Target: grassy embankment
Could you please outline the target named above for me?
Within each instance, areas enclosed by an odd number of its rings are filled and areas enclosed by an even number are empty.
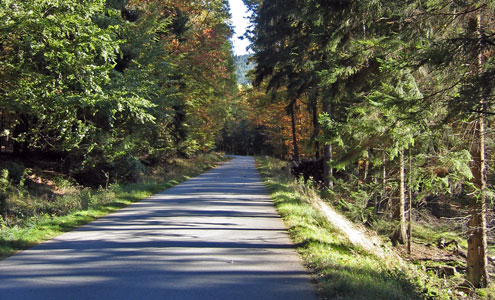
[[[438,299],[463,298],[462,293],[448,289],[441,279],[436,279],[430,274],[413,265],[402,260],[393,255],[384,259],[368,252],[359,246],[354,245],[311,204],[311,197],[318,197],[314,191],[293,179],[285,168],[285,163],[271,158],[257,158],[258,167],[264,178],[265,183],[282,217],[297,248],[305,263],[313,272],[322,298],[327,299]]]
[[[175,159],[172,163],[155,168],[147,175],[141,178],[138,183],[124,184],[111,184],[108,188],[93,189],[81,187],[69,182],[67,179],[51,180],[52,194],[40,194],[34,190],[22,190],[22,197],[15,195],[9,199],[8,205],[12,211],[18,214],[22,211],[29,212],[42,212],[33,214],[15,222],[15,224],[8,224],[0,217],[0,259],[7,257],[20,250],[29,248],[39,243],[76,228],[106,215],[175,185],[197,175],[227,159],[223,154],[208,154],[189,159]]]

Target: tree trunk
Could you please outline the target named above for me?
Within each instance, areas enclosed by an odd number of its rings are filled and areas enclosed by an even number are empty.
[[[366,156],[363,160],[364,164],[364,171],[363,178],[363,182],[366,182],[368,177],[369,169],[369,158],[367,154]]]
[[[382,202],[385,200],[386,196],[386,184],[387,178],[386,159],[386,153],[385,148],[382,153],[382,160],[383,164],[382,175],[382,189],[380,197],[381,198],[380,201]],[[378,202],[375,202],[375,208],[374,206],[375,214],[379,213],[378,212],[379,204]]]
[[[310,100],[310,107],[312,114],[313,130],[312,139],[314,140],[315,158],[318,159],[320,158],[320,145],[318,139],[320,128],[318,117],[318,108],[317,95],[311,95],[312,98],[314,98]]]
[[[391,199],[392,207],[392,219],[399,222],[399,226],[396,230],[393,235],[392,242],[395,246],[398,243],[404,244],[407,240],[406,224],[405,219],[405,173],[404,150],[401,149],[399,159],[399,195]]]
[[[5,121],[5,115],[3,111],[1,110],[0,109],[0,114],[1,118],[0,123],[0,132],[3,132],[5,128],[3,127],[6,126]],[[3,142],[2,144],[3,139],[0,135],[0,153],[3,152]],[[6,144],[5,146],[7,146]]]
[[[407,239],[406,227],[405,210],[405,169],[404,150],[401,150],[400,153],[400,186],[399,205],[399,231],[400,235],[399,236],[399,240],[401,243],[405,243]]]
[[[488,282],[487,259],[486,221],[486,195],[485,169],[484,128],[484,119],[482,114],[480,114],[475,135],[477,141],[470,151],[473,158],[471,169],[473,176],[473,182],[479,190],[479,197],[473,196],[471,200],[471,218],[469,222],[468,249],[467,256],[467,271],[466,278],[474,287],[486,287]]]
[[[323,175],[324,181],[324,187],[330,188],[333,187],[333,181],[330,179],[334,176],[333,175],[332,169],[329,164],[332,158],[332,144],[328,142],[325,142],[323,151],[324,157],[324,171]],[[327,100],[323,103],[323,108],[324,112],[328,114],[331,119],[332,116],[332,109],[331,102]]]
[[[408,188],[409,195],[408,212],[408,230],[407,241],[408,253],[410,256],[412,252],[411,248],[412,240],[412,163],[411,148],[409,148],[409,174],[408,179],[409,177],[408,183],[409,181]]]
[[[479,197],[473,196],[471,199],[471,218],[469,222],[468,248],[467,259],[467,267],[466,280],[476,287],[486,287],[489,279],[487,267],[487,251],[486,228],[486,184],[485,177],[486,173],[485,150],[485,138],[484,119],[485,103],[483,86],[481,84],[480,91],[480,102],[481,112],[478,116],[477,124],[474,135],[475,141],[471,149],[471,154],[473,161],[471,165],[471,171],[473,175],[473,183],[479,190]],[[479,74],[481,74],[483,61],[482,47],[481,16],[479,13],[477,19],[477,33],[480,41],[477,65]]]
[[[294,161],[298,161],[300,160],[299,155],[297,140],[297,136],[296,119],[295,113],[296,107],[296,100],[295,100],[291,102],[289,110],[291,117],[292,132],[293,146],[293,159]]]

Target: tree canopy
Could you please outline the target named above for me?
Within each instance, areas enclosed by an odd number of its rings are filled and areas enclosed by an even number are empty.
[[[0,130],[6,147],[18,156],[35,152],[55,154],[65,159],[67,168],[72,171],[85,173],[95,167],[119,176],[128,177],[146,160],[150,161],[162,157],[181,155],[185,156],[213,149],[215,139],[222,125],[225,101],[232,97],[236,87],[231,49],[228,5],[226,1],[207,1],[178,3],[174,1],[106,1],[102,0],[76,1],[45,0],[41,1],[1,1],[0,14],[3,21],[0,25],[0,114],[2,119]]]
[[[489,282],[487,247],[487,212],[493,198],[495,140],[493,134],[495,63],[494,0],[461,1],[439,0],[410,1],[340,0],[243,0],[251,11],[252,27],[245,37],[251,40],[252,56],[233,57],[228,0],[177,1],[167,0],[50,0],[24,1],[0,0],[0,150],[12,157],[48,156],[60,162],[59,170],[74,176],[81,184],[97,186],[106,181],[134,180],[145,167],[176,157],[185,157],[214,150],[246,155],[267,154],[293,161],[292,166],[300,167],[308,157],[317,167],[320,189],[327,199],[353,213],[365,224],[378,224],[385,218],[394,224],[389,233],[393,244],[412,243],[414,209],[435,198],[463,208],[464,236],[468,246],[466,257],[466,283],[471,287],[486,287]]]
[[[260,96],[251,96],[253,105],[291,114],[292,133],[281,133],[288,139],[291,135],[295,145],[309,135],[311,143],[303,143],[302,149],[284,147],[278,154],[297,158],[299,151],[303,156],[319,156],[323,152],[327,188],[334,182],[338,185],[328,191],[342,204],[341,196],[352,202],[366,195],[364,209],[372,203],[375,212],[385,208],[379,203],[388,203],[391,215],[399,221],[400,242],[406,242],[406,191],[415,202],[434,195],[451,194],[452,201],[459,201],[472,212],[468,240],[468,249],[482,249],[476,253],[468,254],[467,280],[476,287],[486,286],[488,281],[486,250],[486,197],[490,194],[494,173],[486,168],[486,151],[492,152],[491,136],[484,126],[491,119],[493,103],[493,54],[494,48],[493,1],[359,1],[255,0],[245,2],[252,12],[253,27],[248,35],[252,42],[253,60],[256,65],[253,75],[254,90],[266,91],[266,101],[259,102]],[[272,141],[280,139],[275,133],[265,130]],[[334,173],[350,176],[344,182]],[[260,123],[268,128],[271,120],[264,120]],[[287,103],[280,108],[273,103]],[[406,157],[409,163],[406,171]],[[316,149],[316,155],[310,149]]]

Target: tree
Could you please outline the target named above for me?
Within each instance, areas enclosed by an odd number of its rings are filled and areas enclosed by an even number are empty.
[[[469,117],[475,124],[474,137],[475,141],[470,150],[472,158],[471,171],[473,176],[472,185],[474,192],[471,198],[471,206],[472,212],[470,224],[470,233],[468,238],[467,281],[476,287],[484,287],[488,284],[486,233],[486,189],[485,144],[484,115],[492,108],[493,87],[486,84],[493,81],[494,72],[493,55],[493,28],[489,24],[493,17],[493,1],[468,1],[462,4],[452,3],[441,7],[434,3],[426,7],[427,12],[437,19],[432,23],[445,28],[440,36],[432,39],[425,54],[428,63],[450,71],[453,77],[443,76],[449,80],[445,89],[445,84],[441,86],[442,95],[447,101],[450,118]],[[477,113],[477,118],[471,115]]]
[[[286,112],[291,116],[293,153],[295,161],[299,159],[299,152],[296,123],[296,105],[297,99],[303,96],[312,98],[307,102],[311,110],[316,112],[318,107],[317,93],[311,91],[316,89],[316,72],[306,64],[308,56],[307,45],[310,41],[309,30],[299,16],[304,7],[302,1],[282,1],[270,0],[268,1],[252,2],[246,1],[246,3],[254,13],[252,21],[255,25],[250,37],[253,42],[253,48],[255,52],[253,58],[256,63],[254,74],[255,78],[253,84],[258,87],[263,81],[267,80],[267,90],[275,93],[280,90],[286,91]],[[318,126],[314,126],[313,142],[316,140],[319,130]],[[316,119],[312,124],[317,125]]]
[[[8,132],[11,138],[15,140],[14,152],[18,154],[29,149],[34,149],[64,152],[81,147],[85,140],[97,131],[96,119],[112,119],[109,97],[103,89],[108,82],[112,65],[117,55],[119,44],[116,26],[100,27],[93,21],[104,18],[105,9],[103,1],[87,1],[83,3],[75,1],[52,1],[48,0],[35,2],[2,1],[0,9],[4,21],[0,26],[1,56],[0,69],[1,77],[0,90],[2,101],[2,115],[10,115],[11,122],[2,125],[2,130]],[[142,112],[141,108],[146,107],[148,103],[139,102],[134,104],[136,111]],[[145,113],[141,115],[145,120],[149,116]],[[115,100],[114,105],[120,105]]]
[[[470,230],[467,280],[476,287],[485,286],[489,278],[486,269],[486,193],[485,123],[493,108],[494,54],[493,1],[350,1],[305,1],[245,0],[253,11],[254,28],[251,32],[257,65],[255,83],[266,82],[269,90],[289,94],[286,98],[289,113],[296,97],[303,96],[312,107],[312,116],[320,108],[324,113],[321,117],[321,134],[316,133],[319,126],[313,126],[315,133],[326,146],[324,158],[332,168],[346,168],[349,181],[358,177],[356,188],[338,181],[341,188],[345,184],[349,198],[365,194],[367,199],[374,197],[375,211],[388,193],[398,200],[397,206],[400,240],[405,241],[405,193],[420,200],[430,195],[447,194],[457,185],[469,190],[472,212]],[[472,123],[474,144],[454,137],[464,128],[460,124],[468,119]],[[405,183],[405,166],[404,151],[410,149],[409,185]],[[382,185],[377,185],[377,171],[380,166]],[[389,191],[377,194],[378,186]]]
[[[174,1],[105,0],[77,1],[44,0],[35,2],[3,1],[0,5],[0,15],[4,21],[0,26],[0,74],[1,134],[14,141],[14,152],[19,155],[34,151],[59,155],[66,162],[64,168],[97,185],[104,173],[113,178],[132,179],[144,165],[161,157],[192,154],[214,148],[214,140],[221,128],[221,120],[225,114],[224,103],[234,91],[235,85],[229,39],[231,32],[226,22],[228,15],[227,1],[178,2]]]

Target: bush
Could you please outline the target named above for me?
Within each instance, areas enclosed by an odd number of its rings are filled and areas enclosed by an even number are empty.
[[[10,184],[8,179],[9,175],[9,171],[7,169],[3,169],[0,173],[0,215],[4,218],[7,211],[7,200],[9,193]]]
[[[136,182],[140,176],[140,175],[145,174],[147,169],[145,165],[137,158],[131,155],[126,155],[117,160],[113,163],[114,171],[117,178],[122,179],[126,181],[132,182]]]
[[[25,166],[21,163],[13,161],[6,161],[1,163],[0,168],[0,169],[4,169],[8,171],[8,173],[9,181],[13,183],[14,184],[19,184],[23,180],[26,170]]]

